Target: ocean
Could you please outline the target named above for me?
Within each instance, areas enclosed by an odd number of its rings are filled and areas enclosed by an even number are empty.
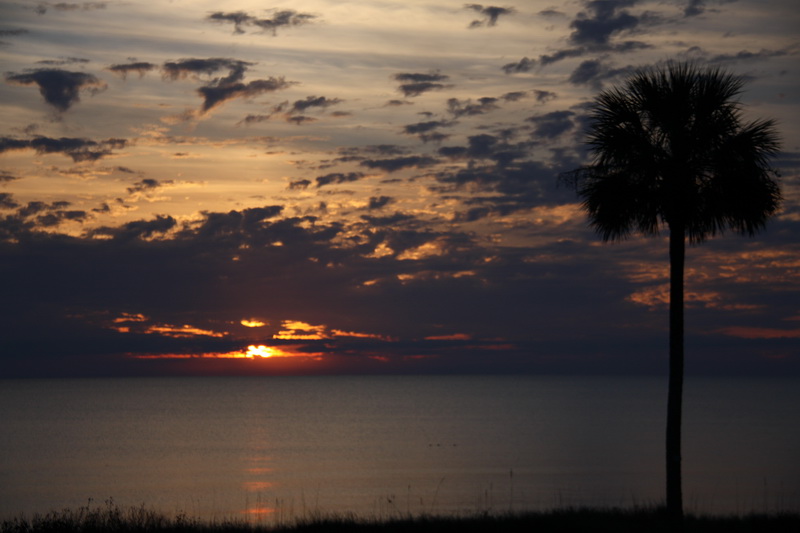
[[[569,506],[627,506],[660,504],[664,497],[664,434],[667,379],[651,377],[487,376],[339,376],[335,377],[165,378],[30,380],[0,380],[0,518],[112,501],[209,519],[244,518],[256,521],[288,520],[328,513],[349,513],[378,518],[420,513],[457,514],[535,510]],[[687,511],[715,514],[800,510],[800,380],[793,378],[688,378],[684,388],[684,498]]]

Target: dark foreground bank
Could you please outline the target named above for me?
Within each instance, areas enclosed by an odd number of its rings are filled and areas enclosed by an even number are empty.
[[[377,533],[412,532],[416,533],[439,532],[524,532],[528,533],[567,532],[670,532],[664,511],[658,508],[614,509],[567,509],[519,514],[476,515],[455,517],[437,516],[401,517],[378,520],[354,517],[323,516],[297,520],[289,524],[255,525],[243,521],[229,520],[207,522],[184,515],[168,516],[145,507],[121,508],[112,502],[103,507],[83,507],[27,517],[23,516],[3,521],[0,528],[0,533],[45,532],[121,532],[224,533],[313,533],[336,532]],[[800,531],[800,513],[779,513],[718,517],[687,515],[683,532],[746,532],[759,533]]]

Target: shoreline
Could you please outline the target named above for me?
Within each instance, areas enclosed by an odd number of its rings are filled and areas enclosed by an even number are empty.
[[[652,531],[671,531],[664,507],[601,508],[569,507],[545,511],[482,513],[455,515],[420,514],[391,517],[368,517],[351,514],[310,513],[306,516],[271,523],[267,520],[254,522],[243,518],[225,518],[218,520],[203,520],[181,512],[172,516],[144,506],[123,507],[108,499],[104,505],[89,505],[27,516],[23,515],[0,521],[0,533],[40,533],[62,531],[89,532],[124,532],[243,533],[247,532],[298,533],[353,531],[364,533],[399,532],[435,532],[455,530],[473,532],[522,531],[552,532],[571,531],[627,532]],[[685,515],[682,532],[773,532],[800,531],[800,511],[776,511],[771,513],[756,512],[739,515],[708,515],[689,513]]]

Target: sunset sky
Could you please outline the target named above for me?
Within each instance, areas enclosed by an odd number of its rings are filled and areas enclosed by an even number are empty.
[[[746,116],[777,119],[784,151],[773,163],[780,170],[784,201],[781,212],[756,239],[726,234],[687,251],[687,373],[800,374],[800,17],[795,0],[536,0],[481,4],[434,0],[376,1],[293,0],[289,2],[111,0],[94,2],[0,1],[0,280],[0,377],[112,375],[453,372],[665,373],[667,355],[667,235],[605,245],[589,227],[572,190],[558,183],[558,175],[587,162],[583,136],[588,104],[600,90],[620,82],[636,68],[681,58],[746,76]]]

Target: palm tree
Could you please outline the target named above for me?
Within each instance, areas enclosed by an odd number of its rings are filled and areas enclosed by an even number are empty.
[[[781,195],[776,173],[768,164],[779,148],[779,138],[773,120],[742,121],[742,104],[737,99],[743,88],[743,79],[715,68],[700,68],[695,63],[669,62],[665,66],[638,70],[620,87],[604,91],[596,97],[590,116],[588,142],[591,159],[590,164],[569,174],[591,224],[606,241],[623,239],[633,233],[656,237],[665,226],[669,231],[670,284],[669,313],[669,379],[666,436],[666,476],[667,510],[670,517],[679,523],[683,516],[681,470],[681,430],[684,351],[684,263],[686,240],[693,245],[728,229],[744,234],[754,235],[779,208]]]

